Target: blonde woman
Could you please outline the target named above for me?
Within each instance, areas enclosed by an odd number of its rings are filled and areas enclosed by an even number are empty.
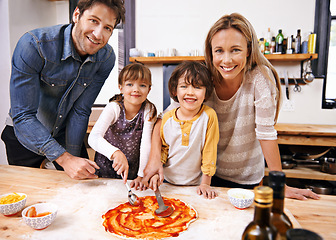
[[[281,98],[279,77],[274,68],[261,53],[258,46],[257,36],[250,22],[244,17],[238,13],[222,16],[210,29],[205,42],[205,61],[213,77],[215,91],[206,103],[215,110],[218,116],[220,135],[217,153],[217,167],[216,174],[212,178],[212,186],[252,188],[260,183],[264,176],[265,160],[270,170],[282,171],[277,139],[277,133],[274,127],[279,111]],[[318,195],[307,189],[299,189],[286,186],[286,197],[304,200],[308,198],[319,199]],[[153,147],[151,162],[146,166],[144,180],[155,171],[159,171],[156,163],[157,155],[156,151]]]

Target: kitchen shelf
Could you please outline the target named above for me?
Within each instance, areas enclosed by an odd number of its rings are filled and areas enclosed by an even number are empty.
[[[286,178],[308,179],[318,180],[335,181],[336,181],[336,175],[322,172],[319,170],[320,166],[309,167],[299,166],[292,169],[283,169],[283,171],[286,175]],[[265,176],[269,176],[269,169],[265,167]]]
[[[176,64],[186,60],[199,61],[204,61],[204,56],[175,56],[173,57],[130,57],[129,60],[131,62],[140,62],[146,64]],[[272,54],[264,55],[267,59],[273,62],[277,61],[278,62],[284,62],[288,61],[301,62],[310,59],[317,59],[318,55],[317,53],[313,54]]]
[[[129,60],[131,62],[140,62],[146,64],[175,64],[180,63],[183,61],[198,61],[203,62],[204,60],[204,56],[175,56],[173,57],[130,57]]]

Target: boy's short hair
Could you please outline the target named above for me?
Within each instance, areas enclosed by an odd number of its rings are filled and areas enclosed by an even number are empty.
[[[191,84],[194,88],[195,87],[201,86],[206,88],[205,98],[204,102],[208,100],[212,93],[214,88],[212,79],[211,74],[207,67],[202,63],[194,61],[184,61],[178,65],[172,73],[168,83],[168,87],[171,98],[175,101],[178,102],[176,94],[178,82],[181,77],[184,77],[187,84]]]

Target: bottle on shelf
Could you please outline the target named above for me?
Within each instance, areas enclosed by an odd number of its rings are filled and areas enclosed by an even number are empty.
[[[270,215],[272,206],[273,198],[273,191],[271,187],[265,186],[258,186],[254,188],[255,197],[254,198],[255,211],[254,209],[254,217],[253,221],[248,224],[244,231],[242,236],[242,240],[258,239],[259,240],[279,239],[279,235],[276,229],[270,222]]]
[[[286,234],[287,230],[294,228],[288,216],[284,213],[284,204],[285,186],[286,176],[285,178],[285,173],[278,171],[270,171],[269,174],[269,180],[268,184],[273,190],[273,205],[272,207],[270,220],[271,224],[275,226],[277,228],[278,232],[280,235],[282,240],[286,240]]]
[[[264,54],[265,48],[265,42],[264,38],[260,38],[259,41],[259,48],[262,54]]]
[[[315,33],[311,33],[309,36],[308,43],[308,53],[313,54],[315,53],[316,49],[316,35]]]
[[[270,44],[269,46],[270,43],[266,41],[265,44],[265,49],[264,53],[265,55],[270,54]]]
[[[283,43],[284,37],[282,33],[282,29],[279,29],[278,33],[275,39],[276,45],[275,52],[278,53],[282,53],[283,51]]]
[[[298,28],[297,33],[295,40],[295,52],[296,54],[301,53],[301,29],[299,29]]]
[[[271,54],[275,53],[275,49],[276,45],[275,41],[275,37],[273,36],[271,40],[270,47],[270,54]]]
[[[293,53],[292,48],[292,37],[288,37],[287,42],[286,54],[292,54]]]

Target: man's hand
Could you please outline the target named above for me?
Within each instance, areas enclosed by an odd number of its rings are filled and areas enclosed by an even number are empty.
[[[83,179],[90,179],[99,177],[95,174],[96,169],[99,169],[99,167],[96,163],[92,161],[87,159],[74,156],[67,152],[64,152],[60,157],[55,160],[60,166],[62,166],[67,175],[71,178],[80,180]]]

